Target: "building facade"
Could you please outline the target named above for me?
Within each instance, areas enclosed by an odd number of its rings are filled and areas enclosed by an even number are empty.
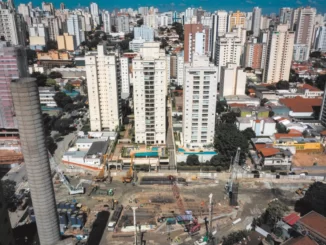
[[[105,33],[111,33],[111,17],[109,11],[104,11],[102,14],[102,18],[104,30]]]
[[[78,47],[81,43],[81,42],[85,41],[85,34],[83,29],[82,28],[82,20],[83,16],[75,15],[70,15],[67,21],[67,30],[69,34],[70,35],[74,35],[76,38],[76,44]]]
[[[267,44],[265,43],[259,43],[258,44],[257,39],[253,39],[249,41],[248,41],[245,46],[244,59],[244,66],[246,67],[250,67],[254,69],[263,69],[265,65],[267,50]]]
[[[324,26],[320,26],[322,27],[318,27],[316,31],[316,39],[314,49],[318,51],[325,52],[326,52],[326,27]]]
[[[8,42],[1,41],[0,44],[0,100],[0,128],[9,129],[17,129],[18,127],[15,117],[15,115],[10,87],[10,84],[13,79],[17,79],[24,76],[27,76],[27,62],[26,53],[24,49],[20,46],[13,46]]]
[[[158,144],[166,144],[166,97],[165,95],[167,82],[166,71],[167,66],[166,61],[165,52],[160,49],[160,43],[152,42],[147,42],[140,50],[139,55],[133,59],[133,93],[134,103],[135,125],[135,143]]]
[[[221,73],[220,78],[221,76],[220,85],[220,95],[223,97],[233,95],[245,95],[246,79],[246,72],[242,69],[244,68],[240,68],[235,64],[231,63],[227,63],[227,65],[221,67]]]
[[[216,50],[216,42],[218,38],[218,37],[222,36],[227,33],[228,27],[228,13],[225,11],[216,11],[212,16],[212,25],[210,37],[210,45],[209,50],[211,50],[210,57],[211,55],[211,60],[215,60],[216,53],[215,48]]]
[[[257,7],[254,7],[252,17],[252,26],[253,36],[258,37],[260,32],[261,15],[261,8]]]
[[[123,99],[127,99],[130,95],[130,83],[129,66],[129,59],[126,57],[122,57],[120,58],[121,72],[121,98]]]
[[[104,130],[115,131],[120,124],[121,118],[121,110],[120,106],[121,96],[121,88],[120,59],[113,53],[107,53],[105,45],[98,45],[97,49],[97,53],[88,53],[85,58],[87,83],[90,115],[90,126],[92,131],[100,131]]]
[[[215,120],[216,110],[217,79],[218,71],[217,67],[212,63],[209,62],[209,58],[204,55],[199,56],[195,55],[193,61],[193,62],[185,64],[184,78],[183,113],[183,138],[185,147],[194,148],[201,147],[205,145],[212,144],[214,139]]]
[[[208,36],[209,30],[203,28],[202,24],[185,24],[184,27],[184,57],[184,61],[186,62],[190,62],[194,53],[197,53],[201,55],[207,53],[208,49],[208,42],[209,44]]]
[[[130,33],[129,20],[129,15],[120,15],[116,17],[117,25],[117,32],[122,32],[126,34]]]
[[[150,42],[154,41],[154,29],[147,26],[142,25],[141,27],[134,27],[134,38],[137,39],[141,38],[142,39],[148,42]]]
[[[64,33],[63,35],[57,36],[58,51],[59,50],[61,50],[74,51],[76,47],[76,41],[75,36],[71,35],[67,34],[69,33]]]
[[[264,82],[269,83],[276,83],[281,80],[288,80],[290,74],[291,64],[293,52],[294,38],[294,32],[288,31],[288,27],[285,23],[278,26],[276,31],[271,31],[270,36],[266,64],[263,76]]]
[[[236,11],[236,12],[231,14],[230,16],[229,25],[229,31],[230,31],[235,27],[237,26],[246,27],[246,14],[244,12]]]

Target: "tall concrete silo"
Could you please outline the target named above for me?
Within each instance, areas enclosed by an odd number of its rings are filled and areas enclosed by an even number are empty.
[[[38,88],[34,78],[20,78],[22,79],[13,80],[11,84],[11,89],[18,126],[24,160],[26,165],[28,180],[35,214],[38,233],[41,245],[52,245],[57,243],[60,239],[59,224],[56,205],[53,185],[47,148],[45,145],[45,139],[44,128],[40,104]]]

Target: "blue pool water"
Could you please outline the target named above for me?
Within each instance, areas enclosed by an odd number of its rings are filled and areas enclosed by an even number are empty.
[[[183,153],[185,154],[189,154],[204,155],[215,155],[218,154],[214,151],[210,151],[196,152],[186,152],[184,149],[180,148],[179,147],[178,151]]]
[[[152,151],[158,151],[159,147],[152,147]]]
[[[158,152],[137,152],[136,154],[135,152],[135,157],[158,157]]]

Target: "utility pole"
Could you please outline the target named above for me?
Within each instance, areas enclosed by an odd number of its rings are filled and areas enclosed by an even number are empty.
[[[212,233],[212,208],[213,204],[212,199],[213,195],[212,192],[209,196],[209,232],[211,236]]]
[[[139,207],[131,207],[133,211],[134,224],[135,230],[135,236],[134,245],[137,245],[137,232],[136,217],[136,209]]]

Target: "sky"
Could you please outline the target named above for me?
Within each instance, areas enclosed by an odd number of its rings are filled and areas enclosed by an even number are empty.
[[[125,0],[121,1],[109,0],[94,0],[98,4],[100,9],[112,10],[116,8],[128,8],[130,7],[136,9],[141,6],[152,6],[156,7],[161,11],[166,11],[170,10],[183,11],[188,7],[201,7],[206,10],[212,12],[216,10],[221,10],[234,11],[238,10],[243,11],[251,11],[253,7],[258,6],[262,8],[263,14],[278,13],[281,7],[291,7],[308,6],[315,7],[318,13],[326,13],[326,0],[228,0],[180,0],[176,1],[160,0]],[[60,3],[64,2],[67,8],[72,9],[78,7],[82,7],[89,6],[91,1],[87,0],[76,0],[72,1],[60,0],[45,0],[52,2],[56,8],[59,8]],[[21,3],[27,3],[32,0],[14,0],[17,7]],[[41,6],[42,0],[33,0],[32,2],[34,6]]]

